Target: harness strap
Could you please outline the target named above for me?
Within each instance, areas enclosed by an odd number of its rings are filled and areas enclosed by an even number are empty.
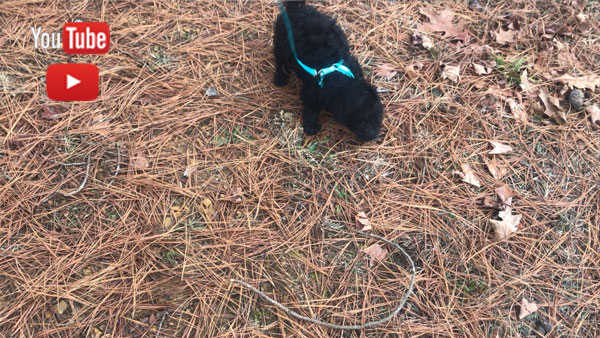
[[[344,60],[343,59],[329,67],[324,68],[317,71],[316,69],[308,66],[302,62],[300,60],[298,57],[292,32],[291,24],[286,10],[282,2],[278,0],[278,6],[280,10],[284,23],[286,27],[287,35],[291,50],[294,57],[299,65],[308,73],[314,77],[319,77],[319,81],[318,83],[320,87],[323,87],[323,82],[324,76],[333,72],[337,71],[351,78],[354,78],[354,76],[350,69],[347,66],[343,65]]]

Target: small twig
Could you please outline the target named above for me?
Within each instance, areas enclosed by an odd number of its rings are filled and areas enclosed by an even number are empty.
[[[90,163],[91,156],[89,155],[88,154],[86,171],[84,179],[80,185],[76,190],[66,193],[65,192],[65,196],[71,196],[77,193],[83,189],[88,179],[89,175],[90,166],[91,162]]]
[[[163,323],[167,315],[168,315],[168,311],[164,311],[160,322],[159,325],[157,332],[155,336],[155,338],[158,338],[159,335],[163,325]]]
[[[108,186],[111,186],[114,180],[114,176],[115,178],[118,174],[120,169],[121,157],[120,146],[118,142],[116,143],[117,153],[117,162],[115,171],[112,176],[113,176],[110,181],[109,180]]]
[[[360,325],[339,325],[326,322],[316,319],[304,316],[290,309],[276,301],[258,289],[243,281],[235,279],[231,279],[231,282],[239,284],[253,291],[262,297],[270,303],[294,318],[329,328],[345,330],[358,330],[379,325],[388,321],[398,314],[413,290],[416,271],[413,261],[403,248],[379,235],[371,234],[349,228],[346,229],[349,231],[364,236],[380,240],[396,248],[406,257],[410,264],[412,273],[409,287],[400,303],[395,309],[382,319],[365,323]]]
[[[44,159],[48,161],[53,162],[58,165],[67,166],[73,166],[87,164],[84,162],[66,163],[54,160],[49,158],[42,154],[40,154]]]

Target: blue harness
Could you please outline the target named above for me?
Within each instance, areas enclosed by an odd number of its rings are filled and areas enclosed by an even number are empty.
[[[320,87],[323,87],[323,80],[326,75],[331,73],[337,71],[351,78],[354,78],[354,76],[350,69],[343,64],[344,60],[343,59],[336,63],[328,67],[317,70],[313,68],[308,66],[299,60],[296,50],[290,21],[285,8],[282,2],[278,0],[278,4],[285,26],[286,26],[287,34],[291,50],[293,55],[300,66],[313,77],[318,77],[319,81],[318,83]]]

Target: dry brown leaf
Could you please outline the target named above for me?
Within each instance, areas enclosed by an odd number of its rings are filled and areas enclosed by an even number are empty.
[[[405,71],[408,76],[413,79],[418,77],[419,76],[418,72],[424,67],[423,63],[417,62],[418,63],[414,63],[410,64],[405,67]]]
[[[417,31],[414,31],[412,37],[412,41],[413,45],[420,45],[426,49],[428,50],[434,47],[434,45],[432,41],[428,36],[421,33]]]
[[[455,171],[454,174],[456,174],[462,177],[462,181],[470,184],[474,186],[479,187],[481,186],[480,182],[471,168],[469,164],[464,164],[462,165],[461,166],[462,172]]]
[[[243,194],[242,187],[238,186],[233,186],[235,187],[231,187],[224,199],[231,202],[236,203],[241,203]]]
[[[46,104],[42,104],[42,110],[41,114],[42,118],[50,120],[58,119],[59,116],[58,115],[59,113],[57,108],[55,107],[47,106]]]
[[[203,216],[206,222],[211,222],[214,211],[212,202],[209,198],[204,198],[201,202],[198,208],[200,212]]]
[[[510,207],[506,207],[506,209],[499,212],[498,217],[502,220],[490,220],[490,223],[494,226],[496,237],[500,240],[506,239],[512,233],[516,232],[522,216],[519,214],[512,214],[512,210]]]
[[[530,82],[528,78],[528,71],[526,70],[524,70],[521,75],[520,78],[520,86],[523,91],[528,93],[533,89],[533,85]]]
[[[442,73],[442,78],[445,79],[447,78],[456,83],[460,80],[460,66],[451,66],[447,64],[443,64],[444,68],[444,69]]]
[[[490,208],[498,210],[502,210],[504,208],[503,207],[497,200],[490,197],[484,197],[482,201],[481,202],[481,206],[486,208]]]
[[[582,76],[578,77],[574,77],[568,74],[564,74],[555,79],[555,80],[559,82],[567,84],[570,88],[575,87],[581,89],[589,89],[593,91],[595,90],[596,86],[600,86],[600,77],[593,75]]]
[[[505,166],[500,163],[496,158],[494,158],[491,160],[484,159],[484,161],[489,171],[493,177],[497,179],[501,179],[503,177],[507,174],[507,170]]]
[[[576,66],[578,62],[577,58],[574,53],[569,50],[569,48],[559,48],[558,47],[559,51],[556,58],[561,66],[564,67],[571,67]]]
[[[528,117],[525,109],[522,104],[517,103],[514,99],[510,98],[505,101],[507,102],[515,120],[517,120],[523,122],[527,122]]]
[[[594,105],[590,107],[586,107],[585,110],[590,116],[592,123],[593,123],[597,126],[600,126],[600,109],[595,103]]]
[[[484,94],[495,96],[501,98],[502,100],[506,100],[508,98],[513,96],[513,94],[512,90],[505,88],[501,88],[497,86],[493,85],[488,88]]]
[[[482,65],[472,62],[473,66],[477,75],[486,75],[490,73],[491,69],[488,68]]]
[[[375,73],[376,76],[379,76],[384,78],[387,80],[391,80],[397,73],[398,72],[394,71],[394,67],[388,64],[382,64],[376,66],[377,70]]]
[[[505,154],[509,153],[513,151],[512,147],[496,141],[490,141],[491,145],[494,147],[489,153],[490,155]]]
[[[182,206],[175,205],[171,207],[171,212],[175,218],[176,219],[180,219],[185,213],[186,215],[189,210],[189,208],[185,206],[182,207]]]
[[[508,24],[508,28],[511,30],[516,30],[516,31],[520,30],[520,26],[519,17],[513,14],[511,15],[509,15],[506,19],[506,21],[510,22]]]
[[[516,37],[517,31],[511,30],[504,31],[502,28],[500,28],[496,31],[492,32],[495,37],[496,41],[497,42],[501,44],[505,44],[514,42]]]
[[[523,297],[520,308],[519,319],[522,319],[537,311],[538,307],[536,303],[534,302],[530,302],[524,297]]]
[[[464,39],[464,23],[460,21],[456,24],[453,24],[455,13],[451,10],[447,8],[443,10],[439,15],[429,6],[420,8],[420,13],[428,18],[431,22],[420,25],[421,29],[425,32],[444,32],[443,38],[451,37],[465,40]]]
[[[501,185],[503,186],[498,187],[495,191],[500,199],[503,203],[509,206],[512,204],[512,198],[516,195],[515,191],[506,184]]]
[[[566,124],[566,117],[565,113],[560,106],[557,98],[553,97],[549,97],[545,90],[541,89],[538,95],[543,103],[545,108],[544,113],[545,114],[553,119],[560,124]]]
[[[144,170],[148,168],[149,167],[149,163],[147,159],[146,158],[142,156],[137,156],[139,157],[135,157],[132,162],[132,165],[134,169]]]
[[[360,211],[355,217],[356,227],[362,231],[365,231],[372,230],[372,228],[369,220],[365,213],[365,212]]]
[[[382,261],[386,258],[387,254],[387,250],[382,248],[379,244],[376,243],[362,250],[364,252],[369,255],[371,259],[369,264],[371,267],[374,266],[376,261]]]

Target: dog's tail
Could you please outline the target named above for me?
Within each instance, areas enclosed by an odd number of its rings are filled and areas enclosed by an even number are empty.
[[[306,0],[284,0],[283,3],[286,9],[289,10],[293,10],[299,8],[300,8],[305,5]]]

